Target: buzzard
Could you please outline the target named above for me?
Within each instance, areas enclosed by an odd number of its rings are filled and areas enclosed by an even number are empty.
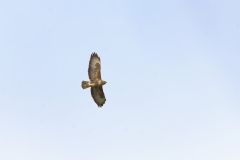
[[[98,107],[102,107],[106,100],[103,90],[102,86],[108,82],[102,80],[101,77],[101,66],[100,57],[98,57],[97,53],[93,52],[91,55],[89,63],[88,74],[90,81],[82,81],[82,88],[85,89],[89,87],[91,87],[91,94],[93,99],[98,106]]]

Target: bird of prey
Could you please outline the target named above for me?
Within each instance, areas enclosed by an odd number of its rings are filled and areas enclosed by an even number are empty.
[[[103,90],[102,86],[108,82],[102,80],[101,77],[101,66],[100,57],[98,57],[97,53],[93,52],[91,55],[89,63],[88,74],[90,81],[82,81],[82,88],[85,89],[89,87],[91,87],[91,94],[93,99],[98,106],[98,107],[102,107],[106,100]]]

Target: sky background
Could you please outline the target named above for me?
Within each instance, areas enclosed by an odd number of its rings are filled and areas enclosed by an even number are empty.
[[[0,1],[0,154],[0,159],[5,160],[142,160],[214,160],[239,160],[240,156],[240,28],[240,0],[197,0],[169,1],[105,0],[99,1],[91,0],[87,1],[71,0],[44,0],[40,1],[22,0]],[[92,52],[97,52],[101,59],[102,69],[102,78],[108,83],[103,87],[107,101],[102,108],[98,108],[91,97],[89,89],[83,90],[81,86],[81,80],[88,80],[87,70],[90,56]]]

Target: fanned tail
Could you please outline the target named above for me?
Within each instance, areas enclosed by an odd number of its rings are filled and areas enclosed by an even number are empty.
[[[82,88],[85,89],[89,87],[90,87],[89,82],[87,81],[82,81]]]

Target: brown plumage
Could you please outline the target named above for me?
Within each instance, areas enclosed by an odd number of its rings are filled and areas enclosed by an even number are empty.
[[[98,57],[97,53],[93,52],[91,55],[89,63],[88,74],[90,81],[82,81],[82,88],[85,89],[89,87],[91,87],[91,94],[93,99],[98,106],[98,107],[102,107],[106,100],[102,87],[102,85],[106,84],[107,82],[102,80],[101,77],[101,66],[100,57]]]

